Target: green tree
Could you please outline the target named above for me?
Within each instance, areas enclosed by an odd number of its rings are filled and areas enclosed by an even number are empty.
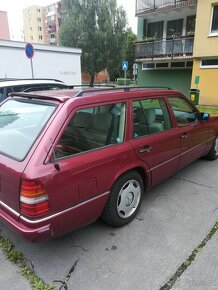
[[[126,34],[126,41],[125,56],[125,60],[129,61],[128,62],[128,73],[129,77],[133,78],[133,72],[132,68],[135,61],[135,42],[137,39],[137,37],[133,32],[131,28],[128,28]]]
[[[83,72],[88,72],[91,77],[90,85],[93,85],[95,74],[106,68],[110,74],[113,71],[114,67],[118,67],[118,62],[120,64],[124,50],[126,30],[125,30],[127,21],[126,17],[126,13],[121,7],[117,7],[116,0],[62,0],[62,4],[65,10],[65,17],[61,28],[60,37],[60,41],[63,46],[82,48],[82,56],[81,60]]]

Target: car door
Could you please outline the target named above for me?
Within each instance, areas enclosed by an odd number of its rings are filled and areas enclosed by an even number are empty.
[[[132,109],[133,131],[131,142],[137,156],[137,157],[145,162],[149,168],[148,174],[151,176],[152,182],[152,186],[163,180],[174,173],[177,169],[180,157],[180,137],[178,131],[173,127],[171,119],[164,97],[156,97],[154,98],[146,98],[138,100],[134,100],[132,103]]]
[[[57,143],[55,146],[52,159],[50,164],[55,163],[61,169],[55,173],[54,181],[55,185],[53,189],[53,196],[55,196],[55,205],[53,205],[54,212],[60,211],[64,208],[68,208],[94,198],[101,199],[101,197],[106,200],[115,178],[118,172],[123,168],[127,167],[131,158],[131,153],[134,157],[131,144],[125,141],[126,115],[126,102],[121,101],[107,104],[80,107],[69,116],[67,123],[59,134]]]
[[[208,127],[207,123],[198,121],[198,112],[184,97],[180,96],[170,96],[168,99],[177,123],[178,129],[180,135],[181,143],[181,160],[179,165],[179,169],[184,167],[201,156],[205,151],[207,145],[208,137]]]

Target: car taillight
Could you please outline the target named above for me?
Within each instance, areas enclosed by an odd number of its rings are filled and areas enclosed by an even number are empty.
[[[48,197],[41,183],[38,181],[23,180],[21,183],[20,192],[20,207],[21,213],[25,215],[30,217],[34,217],[42,215],[48,212],[49,210],[49,206]]]

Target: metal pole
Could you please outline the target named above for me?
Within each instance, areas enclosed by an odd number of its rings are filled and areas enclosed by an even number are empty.
[[[126,86],[126,68],[124,71],[124,86]]]
[[[32,58],[30,59],[31,65],[32,78],[34,79],[34,75],[33,68]]]

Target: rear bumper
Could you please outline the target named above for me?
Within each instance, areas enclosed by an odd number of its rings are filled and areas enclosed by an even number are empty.
[[[34,220],[32,220],[21,215],[8,207],[4,203],[0,202],[0,220],[4,223],[14,231],[29,241],[33,242],[37,242],[50,239],[56,237],[60,236],[89,224],[98,219],[101,214],[104,207],[108,198],[109,192],[104,193],[82,203],[71,207],[55,214]]]
[[[7,213],[4,209],[0,207],[0,221],[1,221],[7,226],[20,235],[24,238],[32,242],[47,240],[47,239],[52,238],[53,234],[53,232],[50,224],[49,223],[45,225],[32,228],[29,227],[19,221],[16,216],[13,216]]]

